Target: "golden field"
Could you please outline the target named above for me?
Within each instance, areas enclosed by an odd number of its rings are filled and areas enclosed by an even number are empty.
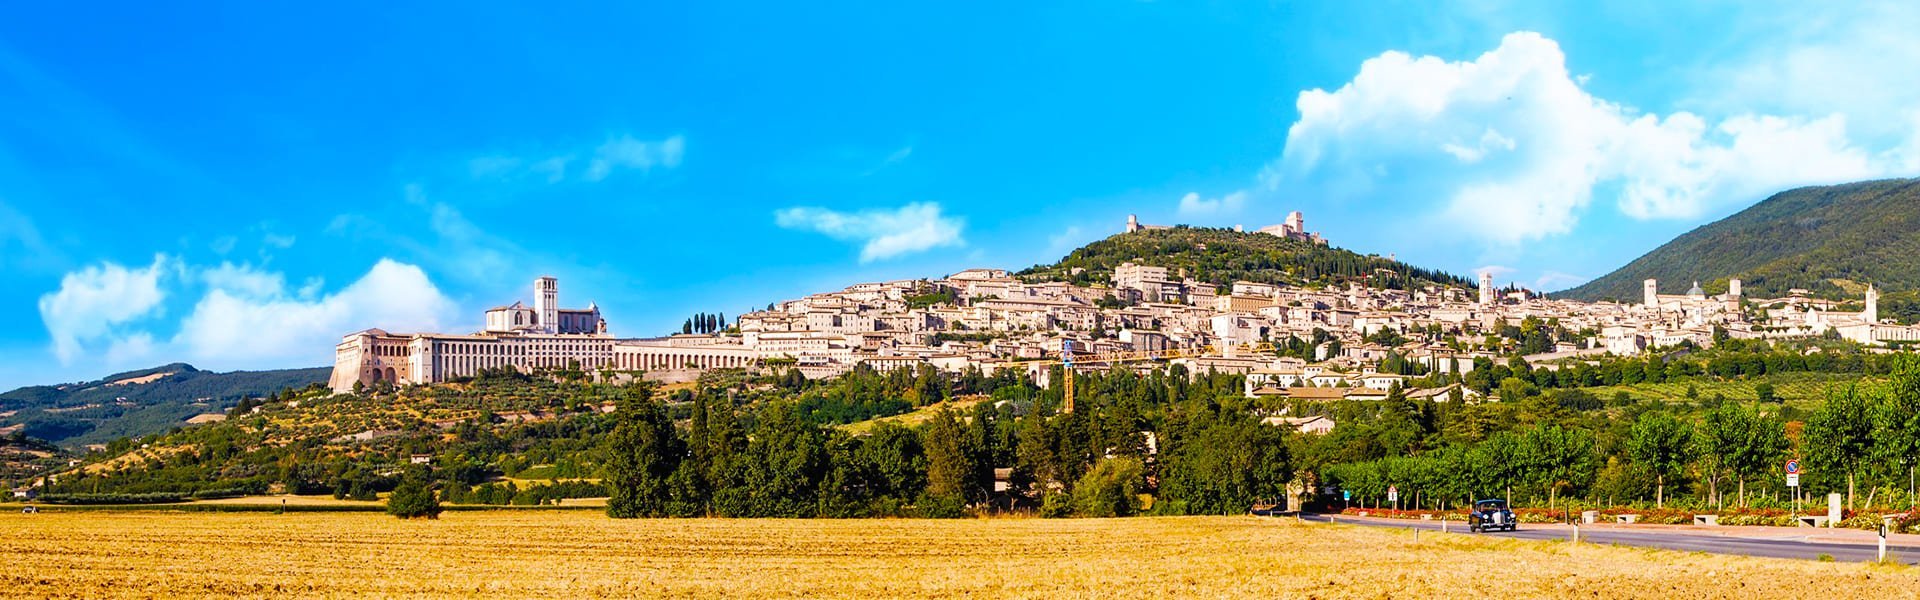
[[[1246,517],[1139,518],[1112,520],[611,520],[593,511],[453,511],[437,521],[401,521],[379,513],[177,513],[164,511],[0,513],[0,597],[283,597],[287,596],[694,597],[1196,597],[1212,598],[1461,597],[1914,597],[1920,594],[1920,569],[1735,557],[1424,533],[1417,542],[1407,532]]]

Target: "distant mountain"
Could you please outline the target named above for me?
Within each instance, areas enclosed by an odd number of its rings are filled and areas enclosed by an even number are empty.
[[[1115,267],[1127,262],[1167,268],[1172,278],[1186,277],[1224,287],[1236,281],[1309,286],[1363,282],[1382,288],[1404,289],[1431,284],[1473,287],[1477,284],[1470,279],[1436,270],[1420,268],[1390,259],[1262,233],[1182,226],[1118,234],[1083,246],[1052,265],[1037,265],[1016,274],[1029,281],[1067,281],[1081,284],[1109,282]]]
[[[68,447],[166,431],[199,414],[222,413],[244,398],[269,396],[287,388],[299,388],[326,381],[332,369],[320,368],[217,373],[200,370],[183,362],[112,375],[96,381],[71,384],[24,387],[0,394],[0,434],[20,433]]]
[[[1679,293],[1697,279],[1710,295],[1725,292],[1728,278],[1742,279],[1744,294],[1757,297],[1783,296],[1790,288],[1804,288],[1819,296],[1858,298],[1869,283],[1893,295],[1883,295],[1883,304],[1895,304],[1894,313],[1908,312],[1915,290],[1920,290],[1920,179],[1897,179],[1803,188],[1782,192],[1736,214],[1688,232],[1611,273],[1580,286],[1552,295],[1567,299],[1639,301],[1643,279],[1660,279],[1662,293]]]

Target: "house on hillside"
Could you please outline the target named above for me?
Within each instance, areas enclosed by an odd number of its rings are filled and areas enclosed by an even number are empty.
[[[1459,389],[1462,401],[1466,403],[1477,403],[1484,400],[1485,396],[1477,391],[1457,384],[1451,384],[1437,388],[1426,388],[1407,391],[1405,396],[1410,400],[1432,400],[1436,402],[1446,402],[1451,401],[1453,390]]]
[[[1264,425],[1290,427],[1303,434],[1325,434],[1331,432],[1335,426],[1335,422],[1330,418],[1323,416],[1291,417],[1274,416],[1261,420]]]

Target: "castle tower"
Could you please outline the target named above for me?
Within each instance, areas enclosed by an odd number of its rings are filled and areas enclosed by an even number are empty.
[[[1861,319],[1865,322],[1871,324],[1877,323],[1879,293],[1871,283],[1866,291],[1865,302],[1865,309],[1861,314]]]
[[[535,298],[535,309],[538,316],[540,330],[549,333],[558,333],[557,280],[552,276],[543,276],[536,279],[535,284],[536,293]]]
[[[1479,303],[1483,305],[1490,305],[1494,303],[1495,294],[1494,290],[1493,277],[1490,271],[1483,271],[1480,276],[1479,289]]]
[[[1136,215],[1132,214],[1129,214],[1127,220],[1125,231],[1129,233],[1140,230],[1140,225]]]
[[[1732,298],[1737,299],[1742,296],[1742,281],[1739,279],[1729,279],[1729,291],[1728,293]]]
[[[1305,234],[1304,219],[1302,211],[1291,211],[1285,222],[1287,229],[1294,233]]]
[[[1646,279],[1643,283],[1643,303],[1647,308],[1657,310],[1659,306],[1657,290],[1657,279]]]

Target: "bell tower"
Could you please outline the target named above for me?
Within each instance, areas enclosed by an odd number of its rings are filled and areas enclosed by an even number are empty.
[[[539,322],[539,330],[548,333],[558,333],[557,280],[552,276],[543,276],[536,279],[535,284],[536,293],[535,298],[535,307]]]
[[[1874,286],[1871,283],[1865,293],[1865,310],[1861,313],[1861,317],[1864,322],[1871,324],[1878,323],[1878,306],[1879,294]]]

